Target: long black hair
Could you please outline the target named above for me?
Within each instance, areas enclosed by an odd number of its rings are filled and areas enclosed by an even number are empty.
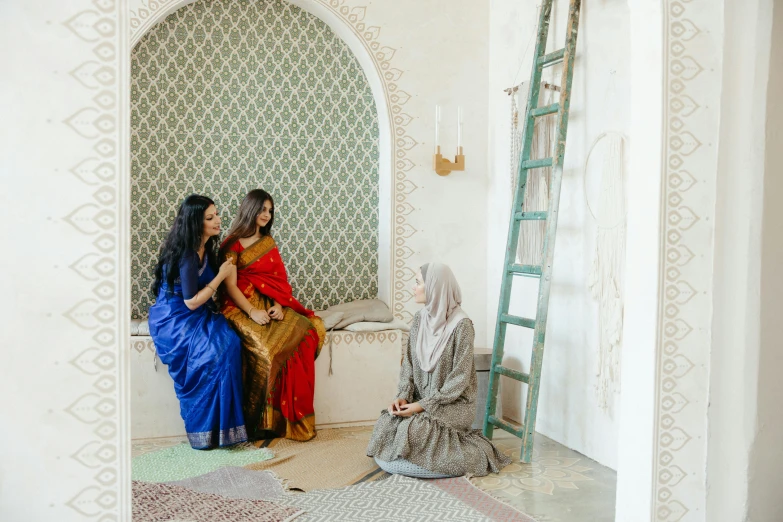
[[[262,189],[254,189],[247,194],[241,203],[239,208],[237,217],[233,222],[223,246],[223,252],[227,251],[237,240],[245,237],[249,237],[255,234],[257,230],[256,219],[263,209],[265,201],[269,201],[272,208],[270,214],[271,216],[269,222],[265,226],[260,228],[261,237],[270,235],[272,227],[274,223],[274,202],[272,197],[269,193]]]
[[[163,283],[164,275],[169,292],[173,291],[174,283],[179,276],[179,262],[185,254],[199,251],[204,227],[204,217],[207,209],[215,203],[209,198],[201,195],[194,194],[187,197],[180,206],[173,225],[161,247],[157,264],[155,270],[155,279],[152,289],[156,297]],[[217,271],[218,259],[218,248],[219,240],[217,236],[213,236],[206,242],[205,249],[208,264]]]

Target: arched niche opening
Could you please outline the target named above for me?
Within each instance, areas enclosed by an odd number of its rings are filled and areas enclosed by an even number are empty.
[[[181,199],[190,192],[205,193],[217,201],[225,221],[230,221],[246,191],[260,187],[272,193],[279,213],[274,233],[286,259],[291,279],[306,305],[318,309],[341,301],[379,296],[391,306],[391,133],[387,100],[377,67],[359,38],[327,9],[280,0],[257,2],[178,1],[149,17],[133,37],[131,63],[131,213],[132,317],[143,318],[150,303],[148,290],[156,251]]]

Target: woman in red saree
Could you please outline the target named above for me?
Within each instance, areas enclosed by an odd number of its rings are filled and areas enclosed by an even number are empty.
[[[270,234],[274,219],[274,205],[272,197],[260,188],[250,192],[241,203],[238,214],[221,248],[222,259],[233,259],[237,267],[236,275],[224,280],[226,291],[222,312],[242,339],[245,422],[250,439],[282,437],[300,441],[309,440],[316,436],[313,403],[315,379],[315,360],[319,353],[325,336],[324,322],[293,297],[286,270],[275,242]]]

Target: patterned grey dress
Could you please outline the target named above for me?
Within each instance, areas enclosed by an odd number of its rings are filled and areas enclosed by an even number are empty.
[[[419,403],[426,411],[407,417],[396,417],[383,410],[376,424],[366,454],[388,462],[401,458],[434,472],[456,476],[467,475],[484,476],[491,472],[497,472],[510,463],[510,459],[498,451],[492,443],[478,431],[470,429],[475,417],[477,386],[474,363],[474,329],[470,319],[464,319],[455,327],[448,345],[431,373],[422,370],[417,359],[415,346],[420,319],[418,313],[414,319],[401,369],[397,398]]]

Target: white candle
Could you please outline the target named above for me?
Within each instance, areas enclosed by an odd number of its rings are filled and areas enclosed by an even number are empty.
[[[462,111],[461,107],[458,107],[457,114],[457,121],[458,125],[457,134],[457,142],[458,147],[462,147],[462,130],[463,126],[462,115]]]
[[[435,152],[436,154],[439,144],[439,134],[440,112],[440,107],[436,103],[435,110]]]

